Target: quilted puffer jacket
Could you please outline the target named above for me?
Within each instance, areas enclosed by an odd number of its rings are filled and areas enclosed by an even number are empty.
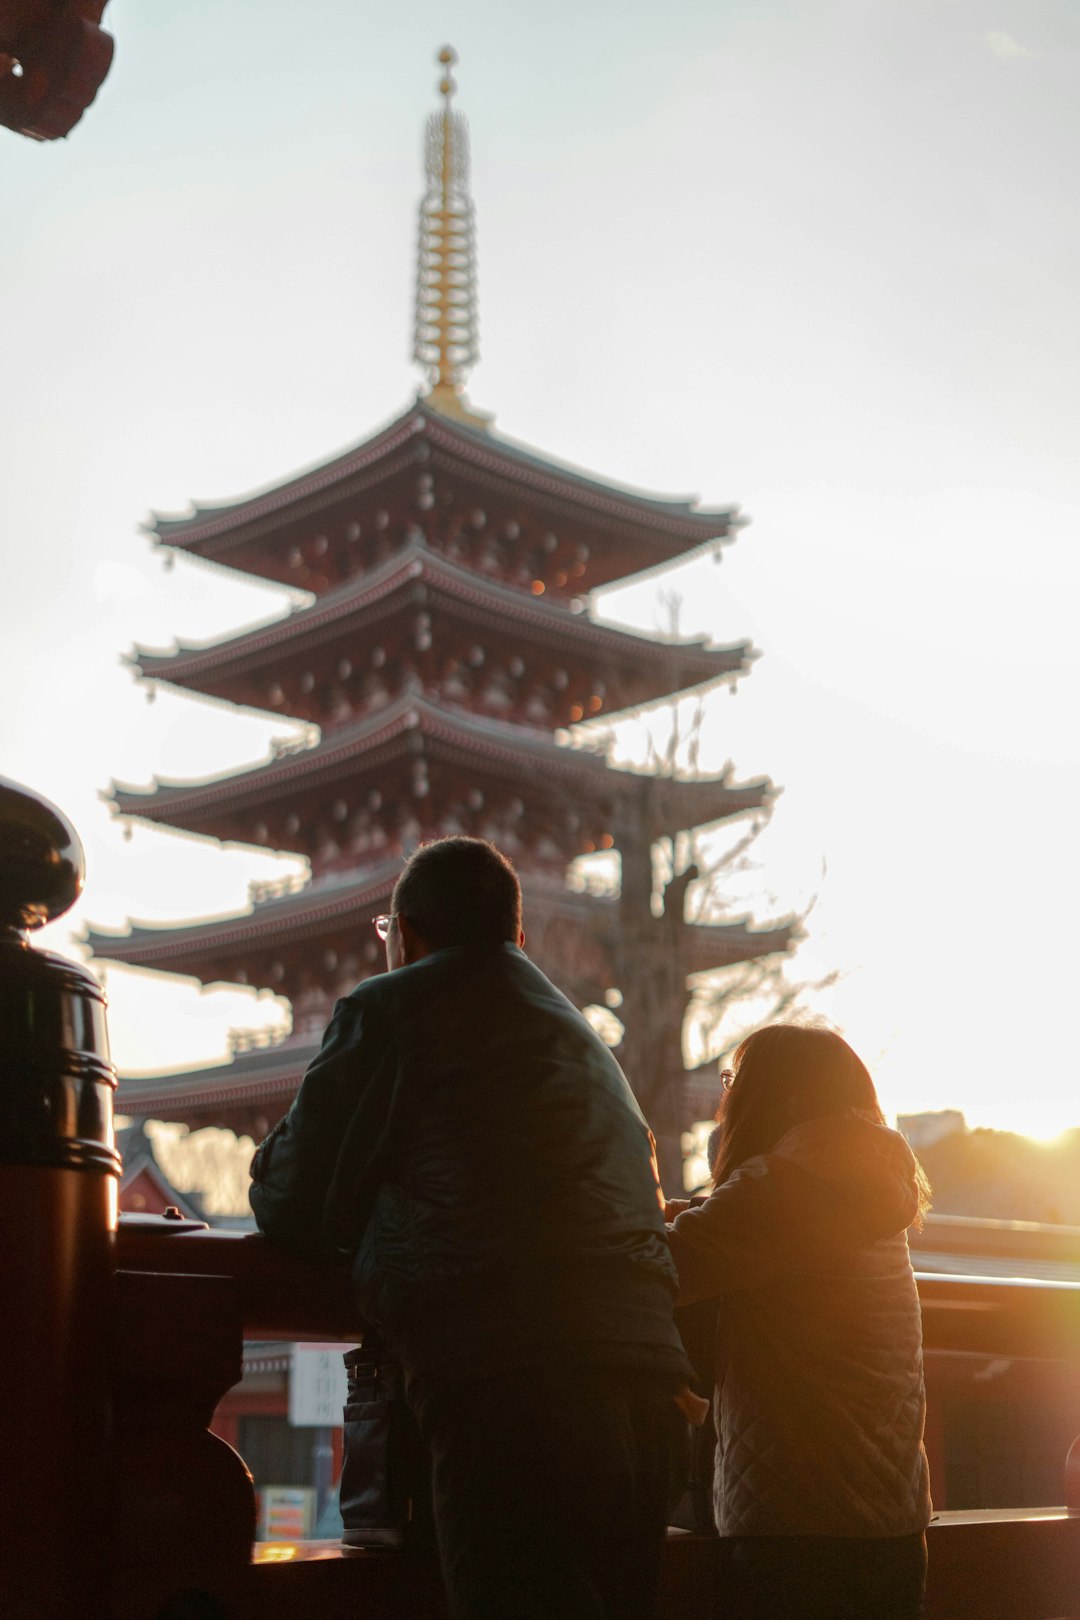
[[[931,1511],[923,1433],[925,1408],[919,1305],[905,1232],[918,1208],[914,1158],[902,1137],[854,1111],[801,1124],[769,1153],[746,1162],[699,1206],[684,1209],[667,1229],[680,1280],[680,1304],[719,1296],[715,1408],[717,1437],[715,1509],[720,1534],[882,1537],[921,1532]]]

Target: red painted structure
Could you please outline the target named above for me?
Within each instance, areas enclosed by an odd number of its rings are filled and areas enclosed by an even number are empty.
[[[934,1330],[925,1350],[928,1407],[926,1435],[935,1508],[940,1512],[1048,1512],[1063,1501],[1062,1463],[1080,1429],[1080,1363],[1063,1340],[1056,1357],[1019,1340],[1014,1322],[1011,1343],[1001,1338],[995,1351],[945,1339]],[[997,1282],[1006,1284],[1017,1302],[1027,1288],[1036,1302],[1040,1288],[1066,1295],[1080,1291],[1080,1229],[932,1215],[920,1233],[912,1234],[913,1260],[930,1299],[958,1274],[971,1310],[973,1278],[989,1284],[979,1310],[992,1310]],[[244,1453],[258,1484],[309,1486],[314,1480],[310,1449],[296,1433],[285,1460],[291,1345],[249,1343],[244,1346],[244,1378],[219,1404],[212,1427]],[[1080,1321],[1073,1349],[1080,1355]],[[333,1444],[340,1447],[340,1430],[333,1430]]]
[[[126,1228],[122,1223],[117,1250],[121,1328],[133,1359],[117,1377],[139,1381],[141,1409],[163,1412],[136,1454],[147,1492],[141,1503],[145,1551],[127,1564],[117,1620],[149,1614],[168,1592],[196,1586],[217,1596],[228,1619],[284,1620],[314,1612],[327,1616],[408,1614],[415,1620],[446,1615],[436,1571],[428,1563],[376,1554],[345,1560],[333,1543],[270,1548],[271,1562],[250,1562],[253,1507],[241,1475],[203,1433],[215,1387],[219,1398],[240,1373],[242,1337],[355,1340],[359,1332],[345,1278],[290,1262],[260,1238],[176,1228]],[[1076,1466],[1067,1471],[1063,1452],[1057,1460],[1062,1506],[1044,1509],[937,1513],[931,1532],[927,1620],[1039,1620],[1080,1613],[1080,1500]],[[1073,1285],[922,1275],[919,1279],[926,1348],[933,1357],[971,1358],[984,1364],[1019,1360],[1063,1367],[1074,1380],[1080,1361],[1080,1289]],[[720,1544],[714,1539],[676,1536],[669,1541],[664,1580],[663,1620],[694,1614],[728,1616]],[[178,1443],[200,1462],[179,1481],[169,1462]],[[186,1320],[183,1355],[160,1352],[170,1326]],[[122,1424],[137,1418],[121,1397]]]
[[[403,856],[421,840],[456,831],[490,837],[516,861],[525,887],[528,949],[579,1005],[619,1005],[628,1030],[620,1053],[658,1132],[672,1135],[715,1102],[686,1099],[679,1043],[689,975],[788,949],[795,932],[790,922],[758,930],[744,919],[712,925],[686,922],[683,878],[670,885],[664,915],[653,915],[652,845],[697,825],[768,811],[773,791],[768,780],[677,779],[612,767],[601,752],[568,743],[572,725],[746,673],[754,654],[750,646],[651,638],[596,623],[587,609],[592,589],[727,543],[739,527],[737,512],[634,494],[557,465],[420,401],[373,438],[320,467],[239,503],[153,521],[159,545],[311,593],[309,606],[210,646],[132,655],[140,679],[167,682],[199,696],[307,721],[307,736],[261,765],[209,781],[113,789],[117,812],[204,836],[306,855],[311,880],[256,887],[248,913],[180,927],[136,927],[122,937],[92,930],[88,941],[98,957],[273,990],[293,1004],[292,1034],[278,1046],[241,1042],[232,1062],[219,1068],[122,1083],[120,1106],[127,1114],[220,1124],[261,1136],[288,1104],[338,996],[383,965],[369,918],[386,907]],[[578,855],[609,850],[621,857],[619,892],[600,896],[567,888],[566,869]]]
[[[44,141],[68,135],[96,95],[110,67],[113,55],[113,38],[99,26],[107,0],[0,0],[0,123],[24,135]]]
[[[118,1134],[117,1146],[123,1157],[123,1167],[118,1194],[119,1209],[126,1214],[163,1216],[167,1210],[175,1211],[185,1219],[202,1220],[202,1211],[197,1202],[191,1200],[172,1186],[155,1158],[151,1144],[137,1125],[136,1126]]]

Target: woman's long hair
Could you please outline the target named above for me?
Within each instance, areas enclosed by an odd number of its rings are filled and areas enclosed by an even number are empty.
[[[722,1130],[712,1174],[718,1186],[746,1161],[771,1150],[786,1133],[804,1121],[854,1110],[882,1126],[885,1121],[871,1076],[861,1059],[839,1034],[823,1028],[778,1024],[754,1032],[739,1045],[732,1063],[735,1077],[716,1115]],[[929,1185],[920,1167],[916,1168],[921,1216],[929,1206]]]

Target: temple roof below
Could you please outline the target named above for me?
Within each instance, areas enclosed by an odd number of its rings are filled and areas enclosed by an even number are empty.
[[[276,1102],[287,1106],[296,1090],[306,1068],[319,1049],[320,1040],[307,1036],[242,1052],[229,1062],[196,1069],[147,1076],[121,1077],[116,1103],[120,1114],[176,1120],[216,1108],[229,1110],[271,1106]]]
[[[194,1120],[204,1123],[213,1122],[215,1116],[235,1117],[247,1113],[264,1112],[271,1121],[285,1111],[294,1096],[305,1071],[319,1049],[321,1040],[313,1035],[255,1047],[222,1064],[162,1074],[120,1077],[117,1101],[118,1110],[137,1119]],[[714,1111],[720,1092],[715,1063],[685,1073],[689,1117],[706,1118]]]
[[[259,1034],[246,1049],[241,1049],[227,1062],[179,1071],[137,1076],[121,1075],[117,1098],[118,1112],[140,1118],[156,1118],[204,1123],[232,1123],[233,1128],[250,1129],[251,1116],[264,1115],[267,1127],[288,1108],[306,1069],[320,1048],[323,1029],[297,1031],[279,1040]],[[710,1118],[719,1100],[720,1090],[715,1063],[709,1063],[683,1074],[686,1120]],[[790,945],[791,930],[772,930],[773,940],[784,939],[767,950],[765,930],[761,935],[759,956]],[[700,930],[704,934],[720,934],[725,928]],[[729,925],[732,933],[743,925]]]
[[[83,939],[96,957],[132,965],[203,977],[199,966],[215,958],[253,947],[271,949],[282,943],[299,943],[341,922],[367,921],[371,909],[388,900],[403,864],[398,858],[358,873],[336,874],[316,883],[264,900],[247,911],[189,924],[150,925],[135,923],[124,934],[88,928]]]

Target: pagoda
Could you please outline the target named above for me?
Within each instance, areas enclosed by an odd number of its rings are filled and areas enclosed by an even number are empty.
[[[441,109],[429,118],[425,143],[427,191],[421,206],[415,355],[428,374],[428,392],[374,436],[314,469],[245,499],[151,522],[157,545],[309,593],[309,606],[212,644],[131,655],[138,678],[307,724],[301,741],[277,745],[268,761],[209,780],[111,789],[116,813],[217,840],[307,856],[310,876],[254,886],[248,911],[212,921],[87,934],[94,954],[117,962],[268,989],[292,1003],[292,1027],[285,1038],[239,1037],[226,1064],[122,1082],[119,1105],[127,1115],[221,1125],[260,1137],[288,1106],[339,996],[385,966],[370,918],[386,909],[404,857],[424,840],[459,832],[491,839],[514,860],[523,883],[527,951],[579,1006],[618,1007],[625,1031],[617,1052],[671,1161],[681,1128],[716,1103],[688,1095],[680,1044],[690,976],[790,948],[792,925],[692,924],[683,914],[688,872],[654,896],[653,844],[678,832],[769,809],[774,789],[768,780],[688,779],[617,768],[571,728],[746,673],[752,647],[644,636],[597,622],[590,610],[593,591],[730,541],[741,523],[736,509],[641,495],[572,470],[496,434],[463,391],[477,353],[473,222],[465,119],[453,108],[452,52],[442,51]],[[603,850],[619,855],[620,881],[604,893],[568,884],[568,871],[578,857]]]

